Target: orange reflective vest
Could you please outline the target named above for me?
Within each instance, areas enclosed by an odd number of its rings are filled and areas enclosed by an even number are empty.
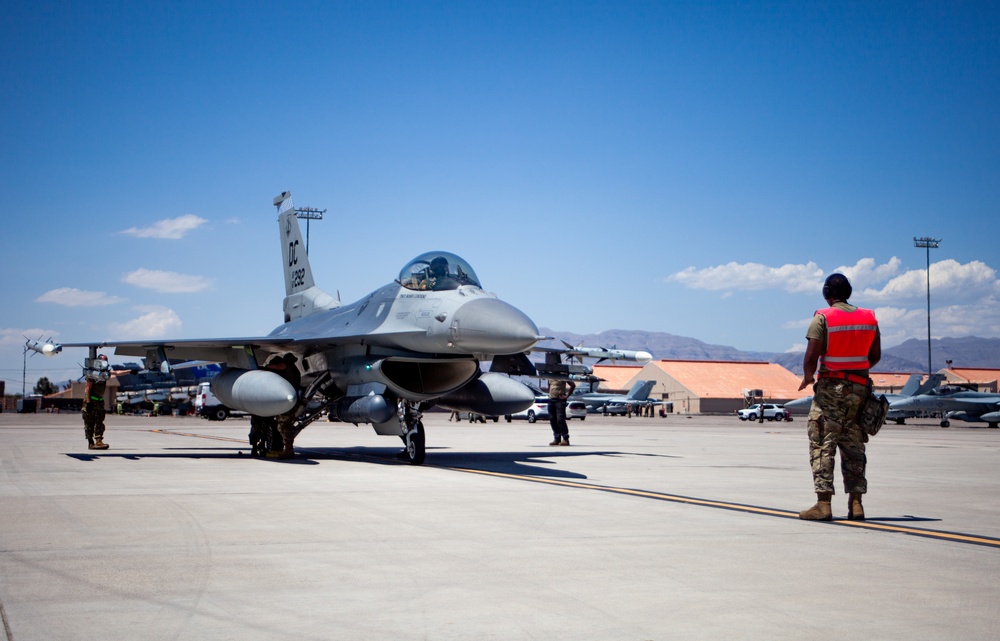
[[[873,310],[858,308],[854,311],[847,311],[833,307],[819,310],[815,313],[825,316],[827,328],[827,345],[825,354],[821,358],[821,364],[827,369],[833,371],[857,370],[866,371],[870,368],[868,354],[877,332],[877,321]]]

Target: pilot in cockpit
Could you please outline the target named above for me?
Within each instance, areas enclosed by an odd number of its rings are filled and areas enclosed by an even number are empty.
[[[442,256],[438,256],[431,260],[429,271],[429,288],[436,291],[454,289],[458,287],[460,283],[449,273],[449,265],[447,259]]]

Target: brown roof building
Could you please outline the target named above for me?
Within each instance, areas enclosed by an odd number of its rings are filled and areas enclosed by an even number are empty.
[[[1000,379],[1000,369],[980,368],[959,368],[954,367],[940,370],[946,377],[947,384],[964,386],[976,391],[994,393],[998,392],[998,379]]]
[[[593,365],[592,368],[594,376],[604,379],[594,391],[599,391],[603,393],[625,393],[629,391],[634,381],[640,378],[636,376],[644,367],[640,365]]]
[[[812,390],[798,392],[800,378],[779,364],[763,362],[734,361],[669,360],[665,359],[648,362],[624,387],[629,388],[637,380],[655,380],[656,384],[649,397],[664,402],[667,413],[731,413],[748,405],[747,399],[752,395],[758,401],[781,403],[808,395]]]

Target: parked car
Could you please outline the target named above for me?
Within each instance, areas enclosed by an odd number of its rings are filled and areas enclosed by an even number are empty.
[[[791,420],[789,412],[781,404],[755,404],[746,408],[738,410],[737,414],[740,419],[744,421],[749,420],[751,421],[758,420],[763,413],[764,418],[770,421],[779,420]]]
[[[581,401],[570,401],[567,405],[566,414],[567,420],[577,418],[585,421],[587,413],[587,407],[585,403]]]
[[[548,420],[549,416],[548,405],[548,397],[536,397],[534,404],[530,406],[526,409],[510,415],[512,419],[526,419],[529,423],[533,423],[540,419],[544,420]],[[586,404],[581,401],[572,401],[567,404],[567,420],[577,418],[581,420],[585,420],[587,412]]]
[[[533,423],[540,419],[548,419],[548,401],[547,397],[536,397],[534,403],[527,408],[511,415],[511,419],[526,419],[529,423]]]

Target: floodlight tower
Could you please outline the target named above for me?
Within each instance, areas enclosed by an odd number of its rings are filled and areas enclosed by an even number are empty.
[[[931,354],[931,336],[930,313],[930,294],[929,271],[929,250],[932,248],[938,248],[941,240],[928,237],[922,237],[920,238],[914,237],[914,243],[916,248],[925,248],[927,257],[926,268],[927,298],[927,316],[928,338],[928,376],[933,376]]]
[[[306,252],[308,256],[309,250],[309,221],[314,219],[318,220],[322,220],[327,210],[310,207],[304,207],[300,208],[295,209],[296,218],[307,220]]]

